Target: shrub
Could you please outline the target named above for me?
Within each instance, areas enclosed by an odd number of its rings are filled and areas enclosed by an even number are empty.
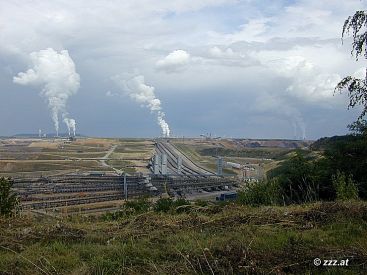
[[[135,200],[131,200],[126,202],[122,205],[120,210],[111,213],[107,213],[103,215],[103,219],[106,220],[117,220],[123,218],[125,218],[131,215],[138,213],[143,213],[149,211],[152,205],[152,203],[146,197],[142,197]]]
[[[189,209],[186,207],[185,206],[191,205],[190,201],[189,201],[185,199],[181,198],[174,201],[172,206],[177,213],[185,212]]]
[[[154,210],[157,212],[168,212],[173,206],[173,200],[169,198],[162,198],[158,200],[157,200],[154,206]]]
[[[256,183],[251,183],[242,191],[238,192],[237,202],[243,204],[256,206],[261,205],[273,205],[281,203],[281,189],[278,180],[274,179],[269,181],[263,181]]]
[[[199,199],[195,201],[195,205],[202,207],[206,207],[210,205],[209,201]]]
[[[311,202],[316,201],[320,199],[320,185],[318,179],[320,175],[315,162],[309,159],[309,157],[305,155],[305,152],[297,151],[296,155],[285,161],[278,167],[272,170],[268,175],[271,179],[276,179],[279,183],[284,203],[287,204]],[[324,196],[327,197],[328,193]]]
[[[183,212],[187,209],[181,206],[189,205],[191,204],[190,202],[186,200],[181,198],[176,200],[172,200],[171,198],[162,198],[158,200],[157,200],[154,206],[154,210],[157,212],[170,212],[168,211],[175,212],[179,212],[177,213]]]
[[[151,203],[147,198],[143,197],[144,198],[139,198],[135,200],[131,200],[126,202],[123,207],[128,210],[132,210],[135,212],[140,212],[138,213],[146,212],[150,209],[151,205]]]
[[[358,198],[358,189],[351,176],[347,178],[344,173],[339,172],[338,170],[336,174],[332,176],[332,180],[336,193],[336,199],[341,200],[359,199]]]
[[[0,178],[0,216],[7,216],[5,217],[11,216],[15,211],[16,213],[17,206],[19,205],[19,201],[17,195],[13,192],[11,190],[13,183],[10,179]]]

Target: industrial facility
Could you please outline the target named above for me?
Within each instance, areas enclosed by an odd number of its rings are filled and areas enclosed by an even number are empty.
[[[62,213],[67,208],[69,213],[77,211],[82,205],[99,204],[99,210],[112,210],[118,201],[147,196],[154,197],[167,196],[179,198],[202,193],[208,194],[213,193],[213,199],[218,192],[237,189],[238,183],[232,175],[223,174],[224,160],[218,156],[216,173],[198,165],[189,157],[179,150],[166,137],[154,140],[154,155],[146,161],[147,172],[128,173],[113,167],[114,172],[94,171],[51,176],[28,177],[14,178],[14,189],[18,194],[21,200],[21,207],[25,210],[38,211],[42,210],[55,213]],[[115,160],[111,156],[117,146],[112,146],[104,157],[99,159],[89,158],[101,162],[102,166],[109,167],[108,161]],[[65,146],[74,146],[74,144],[60,144],[59,151]],[[83,154],[83,150],[78,150],[77,153]],[[74,161],[68,158],[64,161]]]

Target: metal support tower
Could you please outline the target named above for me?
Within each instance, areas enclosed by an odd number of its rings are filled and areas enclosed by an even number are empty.
[[[124,173],[124,192],[125,200],[127,200],[128,196],[127,184],[126,173]]]
[[[160,157],[157,153],[154,157],[153,169],[153,173],[156,175],[158,175],[160,171]]]
[[[167,175],[167,155],[165,154],[164,153],[161,157],[161,174],[163,175]]]
[[[217,160],[217,174],[218,176],[222,176],[223,174],[223,159],[222,157],[218,157]]]
[[[180,176],[182,173],[182,158],[179,156],[178,155],[177,162],[177,172]]]

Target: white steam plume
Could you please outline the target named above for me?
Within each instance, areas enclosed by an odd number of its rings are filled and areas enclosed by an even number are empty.
[[[76,121],[73,119],[67,118],[65,115],[63,119],[63,120],[67,127],[68,131],[68,135],[71,136],[71,130],[74,137],[76,134]]]
[[[76,134],[76,121],[74,119],[70,119],[70,126],[73,132],[73,135],[75,138]]]
[[[67,127],[68,132],[68,136],[72,135],[71,134],[71,130],[70,128],[69,119],[68,118],[64,118],[63,120]]]
[[[164,120],[165,115],[162,111],[158,111],[158,123],[160,126],[162,130],[162,133],[164,137],[169,137],[170,135],[170,129],[168,124],[165,120],[165,118]]]
[[[288,104],[283,98],[277,97],[275,95],[265,94],[265,95],[258,97],[255,102],[253,109],[255,111],[264,113],[265,112],[274,115],[278,116],[278,117],[290,122],[291,126],[293,127],[294,137],[298,139],[298,128],[300,131],[302,139],[306,139],[306,125],[303,119],[301,112],[296,108]]]
[[[112,78],[123,90],[124,92],[128,94],[130,98],[134,100],[142,106],[149,108],[151,112],[157,113],[157,120],[158,124],[161,128],[163,137],[170,137],[170,129],[168,124],[165,120],[165,114],[162,110],[161,101],[156,97],[154,92],[155,88],[151,86],[145,84],[145,80],[143,75],[137,75],[126,79],[121,76],[116,76]]]
[[[32,85],[43,86],[41,93],[41,96],[45,98],[51,111],[51,115],[57,135],[59,131],[59,121],[58,119],[60,112],[65,118],[67,114],[66,109],[66,104],[69,97],[77,92],[80,86],[80,77],[77,72],[76,74],[75,65],[67,50],[63,50],[59,53],[51,48],[31,53],[30,57],[33,67],[29,69],[25,72],[21,72],[13,78],[13,82],[22,85]],[[73,128],[69,125],[73,124],[75,125],[75,120],[69,119],[74,121],[73,123],[69,124],[65,122],[69,128]]]
[[[284,106],[279,107],[279,112],[287,117],[287,120],[289,120],[293,128],[294,136],[294,138],[298,139],[299,138],[303,140],[307,139],[306,138],[306,125],[303,119],[301,112],[295,108],[291,106],[284,104],[282,105]],[[300,135],[302,136],[298,136],[298,130],[300,130]]]
[[[298,127],[301,131],[302,137],[301,137],[304,141],[306,138],[306,126],[302,117],[300,113],[295,111],[291,115],[293,120],[292,124],[295,125],[299,126]]]

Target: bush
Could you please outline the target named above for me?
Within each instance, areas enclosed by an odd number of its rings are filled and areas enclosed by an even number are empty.
[[[184,199],[173,200],[170,198],[162,198],[158,200],[154,204],[150,202],[147,198],[139,198],[139,199],[127,201],[121,208],[121,210],[111,213],[107,213],[103,215],[103,220],[116,220],[128,217],[135,214],[143,213],[147,212],[152,209],[156,212],[174,212],[179,213],[184,212],[189,208],[183,206],[192,204],[188,201]]]
[[[186,200],[182,198],[181,198],[174,201],[172,206],[177,213],[186,212],[188,208],[184,206],[186,206],[191,205],[190,201]]]
[[[206,207],[210,205],[210,202],[205,200],[199,199],[195,201],[195,205],[202,207]]]
[[[125,204],[122,205],[120,210],[111,213],[107,213],[103,215],[103,219],[106,220],[119,220],[119,219],[128,217],[133,214],[142,213],[146,212],[150,210],[152,206],[152,203],[146,197],[142,197],[135,200],[126,201]]]
[[[271,179],[276,179],[279,184],[284,203],[287,204],[311,202],[319,200],[321,192],[320,191],[319,179],[320,175],[315,161],[310,160],[308,156],[305,156],[305,153],[297,150],[296,155],[285,161],[278,167],[272,170],[268,175]],[[325,197],[326,198],[330,195],[326,192]]]
[[[169,198],[162,198],[158,200],[157,200],[154,206],[154,210],[157,212],[167,212],[172,208],[173,204],[173,200]]]
[[[242,191],[238,192],[237,202],[243,204],[256,206],[261,205],[273,205],[281,203],[281,189],[278,180],[274,179],[269,181],[262,181],[258,183],[251,183]]]
[[[151,203],[148,199],[143,197],[135,200],[131,200],[126,202],[123,207],[128,210],[132,210],[139,213],[146,212],[150,209],[151,205]]]
[[[358,199],[358,189],[351,176],[347,178],[344,173],[339,172],[338,170],[336,174],[332,176],[332,180],[336,193],[336,199],[341,200],[345,200]]]
[[[19,204],[19,201],[17,195],[13,192],[11,190],[13,183],[10,179],[0,178],[0,216],[6,216],[6,217],[10,216],[14,213],[15,213]]]
[[[185,211],[183,207],[180,206],[190,205],[190,202],[184,199],[179,199],[175,200],[175,201],[170,198],[162,198],[158,200],[157,200],[154,206],[154,210],[157,212],[167,212],[172,211],[179,212],[183,212]]]

